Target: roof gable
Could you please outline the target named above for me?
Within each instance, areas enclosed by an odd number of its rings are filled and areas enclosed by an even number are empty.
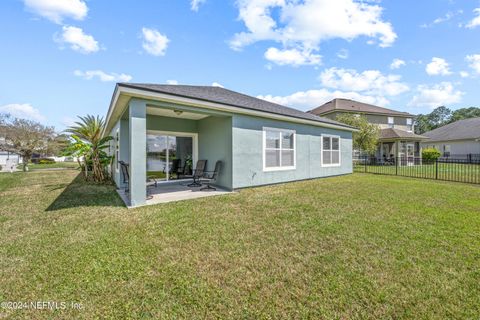
[[[413,115],[406,112],[402,112],[357,101],[348,99],[344,99],[338,98],[339,99],[334,99],[308,112],[318,115],[322,115],[336,111],[353,112],[371,114],[379,114],[396,116],[409,117],[413,117]]]
[[[461,120],[451,123],[428,132],[424,133],[424,135],[430,138],[430,141],[442,141],[457,140],[480,139],[480,117],[476,117],[478,118],[473,118]]]

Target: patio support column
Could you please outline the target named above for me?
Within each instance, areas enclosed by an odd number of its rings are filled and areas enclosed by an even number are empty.
[[[138,99],[131,99],[129,103],[129,154],[130,176],[130,206],[136,206],[146,204],[146,102]]]

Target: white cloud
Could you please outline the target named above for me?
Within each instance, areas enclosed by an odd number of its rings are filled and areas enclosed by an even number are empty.
[[[170,85],[177,85],[180,83],[176,80],[167,80],[166,83]]]
[[[279,65],[291,65],[295,66],[306,65],[316,65],[321,64],[321,56],[317,54],[313,54],[308,50],[299,51],[298,49],[286,49],[280,50],[276,48],[272,47],[265,52],[265,57],[266,59]]]
[[[195,11],[199,11],[198,10],[200,6],[201,5],[207,1],[205,0],[191,0],[191,10]]]
[[[449,75],[452,73],[449,69],[449,64],[445,59],[437,57],[433,57],[430,63],[428,63],[425,70],[426,70],[427,74],[432,76],[435,75],[443,75],[441,76]]]
[[[143,41],[142,45],[145,51],[150,54],[156,56],[164,56],[166,52],[168,45],[169,41],[168,37],[162,34],[157,30],[144,27],[142,29]]]
[[[397,75],[383,75],[379,70],[367,70],[360,73],[352,69],[347,69],[331,68],[323,71],[320,76],[320,79],[323,86],[330,88],[347,91],[362,92],[367,95],[381,96],[385,95],[390,96],[396,96],[409,90],[409,86],[399,80],[401,80],[401,76]]]
[[[466,26],[466,28],[470,28],[471,29],[476,27],[480,25],[480,8],[477,8],[473,10],[476,15],[476,17],[471,20]]]
[[[81,28],[70,26],[62,26],[62,33],[60,37],[57,37],[57,42],[69,44],[71,49],[85,54],[93,53],[99,51],[100,49],[98,42],[94,38],[93,36],[84,33],[84,32]]]
[[[421,107],[426,107],[433,108],[444,105],[448,105],[458,103],[462,100],[464,93],[458,90],[455,90],[454,86],[449,82],[443,82],[439,84],[435,84],[431,86],[425,85],[419,85],[417,88],[417,93],[409,103],[408,106]]]
[[[75,76],[81,77],[87,80],[90,80],[96,78],[103,82],[128,82],[132,80],[132,76],[123,73],[119,74],[115,73],[111,73],[109,74],[101,70],[91,70],[85,71],[75,70],[74,73]]]
[[[7,104],[9,105],[0,106],[0,113],[7,113],[14,117],[32,120],[39,122],[44,122],[47,118],[41,114],[40,111],[29,104]]]
[[[239,50],[246,46],[259,41],[275,41],[281,43],[283,47],[281,51],[294,50],[317,55],[320,43],[329,39],[340,38],[350,41],[358,37],[363,36],[376,39],[381,47],[391,46],[397,37],[390,23],[382,20],[381,16],[383,8],[375,4],[350,0],[312,0],[308,1],[288,0],[238,0],[239,19],[243,21],[247,30],[243,32],[235,34],[229,43],[232,49]]]
[[[54,22],[60,24],[64,18],[72,18],[76,20],[83,20],[87,16],[88,8],[85,2],[81,0],[24,0],[24,3],[28,10],[33,12]]]
[[[296,92],[290,95],[284,96],[261,95],[256,97],[261,99],[287,106],[294,107],[303,110],[310,110],[331,100],[337,98],[343,98],[355,100],[367,103],[385,106],[389,104],[389,101],[383,97],[367,96],[356,92],[330,91],[326,89],[314,89],[310,90]]]
[[[466,56],[465,60],[470,63],[469,66],[478,74],[480,74],[480,54],[473,54],[475,55],[470,55]]]
[[[466,71],[460,71],[460,73],[459,73],[462,78],[467,78],[471,75]]]
[[[221,84],[217,82],[213,82],[211,85],[211,86],[216,87],[224,88],[225,87]]]
[[[341,49],[341,50],[337,52],[337,57],[341,59],[348,59],[349,55],[349,51],[346,49]]]
[[[390,65],[390,69],[399,69],[401,67],[406,65],[406,63],[405,61],[401,59],[395,58]]]
[[[450,21],[453,18],[458,15],[459,15],[463,14],[463,10],[458,10],[454,12],[453,11],[447,12],[444,16],[440,17],[437,18],[430,23],[421,25],[421,27],[426,28],[432,27],[435,25]]]

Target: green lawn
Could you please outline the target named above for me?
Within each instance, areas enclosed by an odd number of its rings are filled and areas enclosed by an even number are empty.
[[[356,172],[362,172],[391,175],[396,175],[410,177],[434,179],[449,181],[453,181],[480,184],[480,164],[447,163],[439,162],[437,167],[435,164],[428,164],[408,166],[382,165],[365,165],[360,163],[356,164],[354,170]]]
[[[28,166],[29,170],[45,169],[60,168],[77,169],[79,166],[77,162],[55,162],[57,163],[47,164],[36,164],[30,163]],[[21,163],[18,167],[18,169],[22,170],[23,169],[23,165]]]
[[[480,186],[368,174],[359,174],[243,190],[229,195],[126,210],[111,186],[85,186],[73,170],[0,174],[0,301],[49,301],[82,303],[83,310],[68,309],[54,312],[47,310],[0,310],[0,317],[39,319],[166,318],[202,319],[207,318],[285,319],[294,318],[331,319],[369,318],[374,319],[478,319],[480,315]]]

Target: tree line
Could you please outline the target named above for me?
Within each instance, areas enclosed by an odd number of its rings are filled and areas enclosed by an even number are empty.
[[[425,114],[420,114],[415,117],[415,134],[422,134],[440,127],[460,120],[477,117],[480,117],[480,108],[475,107],[463,108],[452,111],[452,110],[444,106],[441,106],[434,109],[431,113]]]
[[[71,156],[76,158],[85,179],[92,182],[99,183],[109,182],[111,177],[108,169],[113,160],[113,156],[110,156],[105,150],[109,147],[109,143],[113,138],[110,136],[101,137],[105,126],[105,122],[102,117],[88,115],[84,117],[80,117],[78,121],[63,132],[57,133],[53,127],[44,125],[38,122],[26,119],[17,118],[7,114],[0,114],[0,151],[6,151],[20,155],[23,160],[23,171],[26,171],[31,160],[34,154],[47,155]]]

